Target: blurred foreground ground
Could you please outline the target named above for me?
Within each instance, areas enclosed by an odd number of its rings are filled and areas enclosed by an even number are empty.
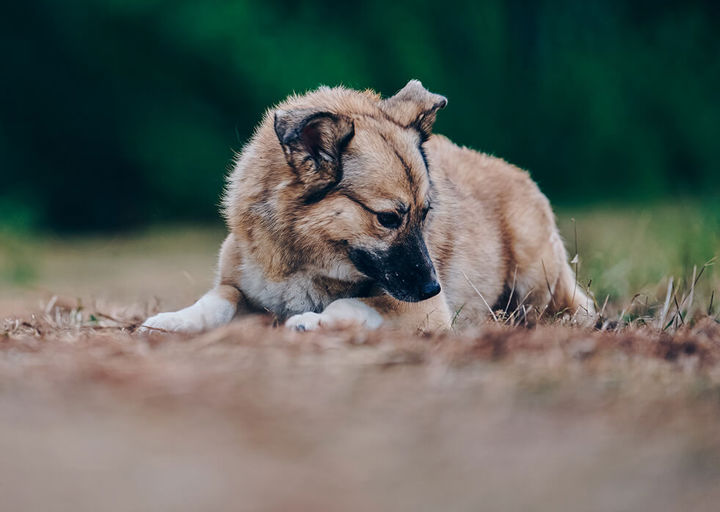
[[[621,324],[609,332],[593,332],[549,324],[530,330],[487,324],[472,332],[428,338],[390,331],[364,332],[294,333],[271,327],[268,317],[245,318],[223,329],[197,336],[133,336],[132,329],[148,312],[186,305],[210,285],[216,250],[224,234],[220,230],[176,229],[108,239],[43,240],[4,236],[0,251],[0,485],[3,510],[143,511],[283,510],[716,510],[720,495],[720,328],[710,303],[719,281],[715,267],[705,268],[683,317],[664,331],[643,325],[658,316],[671,275],[683,288],[719,248],[714,214],[702,206],[687,205],[637,212],[609,210],[559,214],[571,254],[574,250],[573,215],[577,220],[582,279],[593,279],[596,294],[611,294],[607,310]],[[645,297],[638,313],[630,303],[637,292]]]

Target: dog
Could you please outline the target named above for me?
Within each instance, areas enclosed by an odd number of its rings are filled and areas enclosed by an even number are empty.
[[[419,81],[413,79],[394,96],[384,99],[375,92],[323,87],[303,95],[294,95],[266,113],[254,134],[236,158],[224,193],[223,210],[229,233],[221,247],[216,285],[194,304],[180,311],[157,314],[144,322],[143,330],[198,332],[227,324],[238,314],[270,311],[292,329],[307,330],[353,325],[373,329],[385,324],[411,330],[432,331],[476,325],[500,311],[510,315],[533,310],[541,314],[589,318],[594,314],[593,302],[577,285],[549,203],[528,173],[498,158],[453,144],[448,138],[431,132],[438,110],[445,107],[448,99],[425,89]]]

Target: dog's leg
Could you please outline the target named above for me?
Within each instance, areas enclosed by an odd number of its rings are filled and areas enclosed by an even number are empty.
[[[323,327],[331,328],[354,325],[374,329],[378,328],[383,322],[381,314],[374,308],[367,304],[363,300],[355,298],[346,298],[336,300],[328,305],[322,313],[308,312],[291,316],[285,323],[286,327],[302,331],[313,330]]]
[[[399,301],[388,295],[363,299],[381,312],[388,325],[409,331],[434,332],[447,330],[451,329],[451,313],[444,292],[440,292],[439,294],[429,299],[415,303]]]
[[[215,287],[208,292],[192,305],[176,312],[160,313],[146,320],[140,328],[141,333],[155,330],[191,332],[198,332],[211,329],[229,323],[237,312],[239,306],[245,307],[244,297],[235,284],[240,281],[238,275],[241,257],[234,235],[230,234],[222,245],[219,257],[219,271]]]
[[[525,297],[527,306],[534,306],[536,311],[547,318],[557,315],[570,317],[577,325],[590,326],[595,322],[595,312],[593,300],[585,294],[582,288],[576,281],[574,272],[567,260],[567,253],[559,233],[554,229],[546,242],[537,250],[538,256],[534,259],[526,258],[530,263],[523,265],[517,277],[516,297]]]
[[[315,330],[322,327],[332,328],[350,326],[359,326],[374,330],[384,324],[412,330],[433,331],[450,329],[450,313],[443,292],[435,297],[418,303],[401,302],[387,295],[367,298],[340,299],[333,302],[321,313],[308,312],[290,317],[285,323],[286,327],[301,330]]]
[[[160,313],[146,320],[140,329],[145,332],[154,330],[177,331],[192,333],[211,329],[229,323],[235,315],[240,297],[239,289],[229,285],[218,285],[204,295],[192,305],[176,312]]]

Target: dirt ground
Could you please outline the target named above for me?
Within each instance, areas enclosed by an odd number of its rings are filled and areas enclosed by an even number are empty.
[[[720,501],[720,325],[711,317],[671,333],[636,327],[606,333],[546,324],[532,329],[486,324],[474,331],[427,338],[389,330],[298,333],[272,327],[270,318],[250,317],[201,336],[135,335],[132,328],[150,312],[185,305],[207,287],[220,233],[192,234],[181,244],[140,239],[66,244],[45,242],[33,266],[31,283],[5,281],[0,289],[0,493],[3,511],[139,511],[500,510],[630,511],[716,510]]]

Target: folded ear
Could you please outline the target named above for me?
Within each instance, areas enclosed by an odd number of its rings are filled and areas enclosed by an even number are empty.
[[[274,120],[274,128],[288,163],[295,171],[302,182],[307,185],[309,194],[337,183],[341,179],[340,155],[354,135],[354,125],[352,120],[346,116],[309,109],[297,109],[295,110],[276,110]]]
[[[443,96],[432,93],[423,87],[419,80],[410,80],[407,85],[391,97],[380,102],[380,108],[397,122],[405,126],[415,126],[425,140],[429,137],[435,120],[437,110],[447,105],[447,99]]]

